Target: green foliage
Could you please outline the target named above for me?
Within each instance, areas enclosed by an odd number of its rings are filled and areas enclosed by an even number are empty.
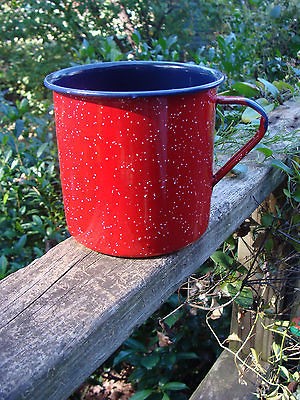
[[[11,98],[24,97],[41,110],[45,111],[49,103],[45,98],[49,97],[48,91],[41,85],[44,76],[54,70],[69,66],[73,62],[115,61],[134,57],[140,59],[164,59],[185,61],[193,60],[215,66],[227,74],[233,81],[260,76],[272,82],[276,79],[297,81],[299,70],[297,66],[297,55],[300,49],[299,26],[299,3],[295,0],[287,2],[282,0],[279,4],[270,5],[268,1],[254,2],[247,2],[216,0],[205,1],[201,0],[159,1],[140,0],[108,1],[81,0],[75,3],[70,0],[25,1],[16,0],[11,2],[1,2],[0,7],[0,18],[2,38],[0,45],[0,90],[9,90]],[[177,47],[169,42],[177,39]]]
[[[200,59],[203,57],[221,69],[232,79],[239,80],[246,76],[250,77],[265,76],[268,80],[281,79],[291,79],[293,76],[296,82],[300,72],[295,66],[300,46],[299,23],[300,8],[298,0],[286,1],[281,1],[279,5],[266,1],[259,1],[244,2],[239,5],[231,3],[231,14],[225,16],[227,28],[217,36],[214,45],[203,46],[198,55]]]
[[[35,117],[30,114],[28,102],[24,100],[13,105],[7,102],[1,96],[0,115],[1,119],[0,144],[0,228],[1,232],[0,241],[1,254],[0,261],[0,278],[26,265],[32,260],[42,255],[51,242],[58,243],[64,236],[65,226],[62,207],[60,185],[58,178],[58,167],[53,134],[49,131],[50,123],[48,119]]]
[[[147,398],[151,400],[174,399],[188,399],[190,391],[188,386],[196,384],[192,376],[203,376],[217,355],[219,350],[210,346],[212,337],[208,331],[204,329],[205,324],[204,315],[189,308],[176,310],[184,299],[184,292],[180,295],[173,294],[159,312],[155,314],[128,339],[124,343],[120,350],[112,357],[112,368],[121,369],[131,366],[132,370],[127,380],[137,386],[136,398]],[[224,320],[219,322],[218,333],[226,338],[229,326],[229,321]],[[189,369],[183,369],[179,366],[184,362],[189,364]],[[158,319],[159,325],[155,326]],[[159,316],[164,316],[163,320]]]
[[[291,246],[294,251],[299,252],[300,250],[300,242],[299,238],[300,230],[299,226],[300,222],[300,168],[299,157],[295,156],[293,160],[292,160],[290,165],[288,165],[279,160],[275,160],[271,163],[274,167],[278,168],[287,175],[287,183],[285,188],[283,188],[283,203],[280,209],[277,209],[277,214],[269,217],[273,218],[272,225],[269,224],[272,228],[274,235],[278,235],[283,240]]]

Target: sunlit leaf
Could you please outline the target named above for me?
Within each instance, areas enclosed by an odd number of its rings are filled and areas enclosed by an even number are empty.
[[[273,150],[271,148],[264,146],[266,145],[260,144],[256,146],[255,145],[255,150],[256,150],[260,152],[266,156],[264,157],[271,157],[273,154]]]
[[[253,109],[249,107],[247,107],[244,111],[241,118],[244,123],[250,123],[261,117],[259,113]],[[255,101],[262,106],[267,114],[271,112],[274,108],[276,106],[272,103],[269,103],[266,99],[262,98],[259,99]]]
[[[275,85],[274,85],[270,82],[262,78],[258,78],[258,81],[262,83],[267,91],[273,95],[275,97],[277,97],[279,95],[279,91]]]
[[[6,204],[9,198],[9,192],[6,192],[4,195],[2,200],[3,204],[3,205],[7,205]]]
[[[241,338],[235,333],[231,333],[226,339],[226,341],[230,342],[233,341],[242,342]]]
[[[265,373],[265,371],[260,362],[259,355],[258,355],[256,350],[254,348],[250,348],[251,354],[252,354],[252,358],[254,362],[256,368],[260,370],[261,373]]]
[[[257,352],[254,348],[250,348],[252,356],[253,360],[254,358],[255,364],[259,364],[259,358]]]
[[[232,87],[238,94],[248,97],[255,97],[259,95],[260,93],[260,92],[259,88],[252,84],[247,82],[237,82],[233,84]]]
[[[295,90],[294,86],[284,81],[274,81],[273,84],[279,91],[289,91],[293,93]]]
[[[275,357],[278,359],[280,359],[281,350],[279,345],[275,342],[272,343],[272,347]]]
[[[282,365],[279,365],[279,368],[281,373],[284,377],[285,379],[289,381],[291,377],[291,375],[287,369],[287,368]]]

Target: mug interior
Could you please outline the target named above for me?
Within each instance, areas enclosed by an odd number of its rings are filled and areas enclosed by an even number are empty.
[[[59,92],[74,93],[83,91],[87,94],[103,94],[107,93],[114,94],[155,94],[185,90],[189,89],[202,90],[217,86],[222,82],[224,78],[223,74],[218,71],[190,64],[161,62],[119,62],[115,63],[104,63],[92,64],[70,68],[48,75],[45,80],[45,85],[49,88]]]

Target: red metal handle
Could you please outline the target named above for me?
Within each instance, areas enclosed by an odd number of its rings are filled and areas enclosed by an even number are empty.
[[[253,100],[241,97],[227,96],[217,96],[216,101],[217,104],[235,104],[247,106],[252,108],[260,114],[261,116],[259,128],[253,137],[234,155],[219,170],[214,174],[213,179],[213,186],[221,179],[243,158],[256,146],[263,137],[268,128],[268,118],[264,110],[258,103]]]

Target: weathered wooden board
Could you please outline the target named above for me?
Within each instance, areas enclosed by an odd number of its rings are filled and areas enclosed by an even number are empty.
[[[129,259],[106,256],[87,249],[71,238],[60,244],[24,269],[17,272],[0,282],[0,400],[27,399],[65,399],[126,339],[135,327],[145,321],[189,275],[193,273],[218,247],[282,181],[284,177],[278,169],[272,169],[268,163],[259,164],[249,158],[246,162],[248,166],[247,173],[235,178],[225,178],[214,188],[209,229],[199,241],[172,255],[147,259]]]
[[[238,370],[232,355],[224,350],[219,357],[209,372],[193,394],[189,400],[254,400],[255,384],[256,380],[254,374],[249,373],[243,377],[246,383],[242,384],[239,381],[239,375]]]

